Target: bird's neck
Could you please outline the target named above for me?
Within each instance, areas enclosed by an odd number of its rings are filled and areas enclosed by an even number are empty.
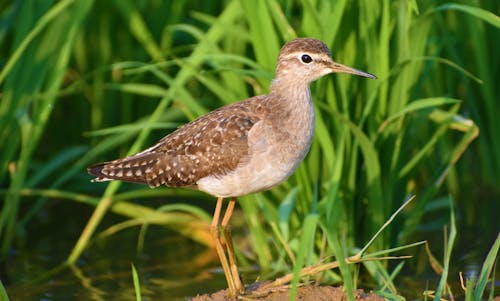
[[[268,99],[273,99],[276,103],[272,105],[279,107],[281,112],[290,110],[298,114],[304,113],[309,114],[313,107],[310,90],[310,83],[306,81],[292,80],[285,78],[280,78],[278,77],[272,81],[269,94],[273,96]]]
[[[304,158],[308,152],[311,145],[315,126],[315,114],[308,82],[300,82],[296,81],[295,84],[290,84],[291,81],[282,79],[275,79],[271,85],[270,94],[266,98],[268,119],[272,121],[271,125],[274,139],[278,140],[279,150],[281,155],[280,162],[284,162],[286,168],[293,172]],[[293,162],[292,166],[287,163]]]
[[[277,78],[271,83],[270,95],[269,99],[274,102],[270,107],[273,107],[270,114],[275,114],[276,124],[280,124],[283,128],[293,127],[290,134],[301,140],[305,139],[304,143],[310,143],[314,129],[315,115],[309,86],[309,82],[289,81],[291,80]],[[292,82],[294,84],[288,84]]]

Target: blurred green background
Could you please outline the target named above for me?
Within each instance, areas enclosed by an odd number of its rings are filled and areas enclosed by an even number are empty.
[[[280,47],[291,38],[307,36],[321,39],[331,47],[334,60],[377,75],[376,81],[344,75],[327,76],[311,86],[317,114],[316,135],[311,151],[294,176],[274,190],[240,199],[241,217],[234,223],[243,225],[240,235],[248,247],[238,253],[242,267],[256,264],[265,279],[325,260],[342,259],[358,252],[401,204],[412,195],[417,196],[369,247],[368,252],[387,250],[425,239],[438,260],[463,270],[469,260],[481,264],[500,230],[500,150],[499,127],[500,25],[498,1],[314,1],[271,0],[267,1],[198,1],[120,0],[112,1],[9,1],[0,3],[0,252],[2,282],[9,278],[9,259],[25,247],[37,252],[32,230],[42,224],[54,225],[49,232],[65,226],[72,215],[79,221],[72,236],[60,247],[65,255],[59,260],[70,266],[82,258],[84,250],[93,250],[96,236],[112,239],[114,233],[133,227],[141,230],[137,237],[121,244],[152,244],[143,240],[146,232],[163,231],[146,225],[159,224],[202,245],[211,246],[208,226],[214,198],[193,191],[165,188],[155,189],[122,183],[92,184],[85,166],[142,150],[180,125],[222,105],[267,92]],[[321,278],[326,283],[342,282],[349,288],[363,283],[384,292],[396,293],[395,276],[402,272],[413,275],[430,271],[429,258],[423,246],[400,251],[415,256],[404,265],[387,262],[364,262],[361,268],[341,263],[340,271],[327,271]],[[456,225],[458,238],[451,240],[442,235]],[[440,254],[453,248],[452,257]],[[52,233],[35,234],[50,237]]]

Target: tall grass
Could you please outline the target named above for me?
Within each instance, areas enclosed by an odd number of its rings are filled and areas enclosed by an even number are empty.
[[[188,204],[164,211],[130,203],[129,199],[158,198],[209,198],[197,192],[163,188],[153,191],[115,182],[108,184],[90,184],[84,168],[91,163],[137,152],[177,126],[219,106],[268,91],[280,45],[298,35],[319,38],[331,47],[335,60],[375,74],[380,78],[375,81],[343,75],[334,75],[320,80],[312,86],[317,118],[315,139],[306,160],[286,183],[268,192],[242,198],[239,203],[244,212],[257,262],[266,275],[300,270],[303,266],[338,258],[341,272],[328,271],[321,278],[328,282],[343,281],[348,291],[357,286],[357,268],[342,261],[357,252],[410,194],[417,194],[416,200],[369,248],[373,252],[409,243],[426,217],[441,213],[440,196],[452,194],[467,225],[477,223],[492,237],[498,229],[488,207],[499,205],[485,200],[483,206],[470,205],[482,196],[482,191],[471,192],[474,187],[484,187],[490,191],[489,199],[499,199],[500,144],[495,137],[498,91],[495,78],[500,63],[493,54],[498,53],[498,3],[489,1],[469,5],[437,3],[433,1],[277,1],[237,1],[200,3],[187,1],[128,1],[98,2],[75,0],[49,3],[16,2],[2,5],[1,62],[0,140],[6,142],[0,152],[0,181],[4,200],[0,217],[0,235],[3,259],[23,229],[52,198],[62,198],[95,206],[94,212],[68,257],[67,263],[74,263],[90,245],[101,222],[111,210],[131,219],[109,229],[105,233],[144,223],[162,223],[202,243],[211,245],[207,224],[209,217]],[[401,267],[392,269],[383,263],[365,262],[364,266],[379,287],[395,292],[393,279]]]
[[[11,243],[15,229],[20,200],[19,190],[25,187],[30,169],[30,165],[35,152],[39,146],[47,123],[56,102],[58,92],[62,83],[76,36],[88,11],[92,6],[92,1],[76,3],[72,6],[70,1],[62,1],[49,9],[44,4],[37,4],[30,2],[19,3],[19,20],[13,38],[19,45],[5,65],[0,74],[0,84],[2,84],[2,101],[0,107],[1,116],[0,120],[1,138],[5,143],[0,156],[1,168],[1,181],[6,176],[7,166],[11,174],[10,182],[0,217],[0,232],[2,236],[1,252],[5,254]],[[46,13],[38,20],[32,14],[44,9],[48,9]],[[52,23],[50,27],[40,33],[48,23]]]

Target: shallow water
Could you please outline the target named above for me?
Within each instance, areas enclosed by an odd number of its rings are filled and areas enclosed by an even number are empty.
[[[135,227],[116,233],[104,239],[96,239],[75,266],[62,268],[54,273],[54,269],[67,258],[92,212],[92,208],[74,203],[56,202],[34,222],[29,225],[26,241],[17,241],[18,248],[12,251],[7,262],[0,268],[0,275],[11,301],[52,300],[136,300],[132,276],[131,263],[137,269],[141,285],[142,300],[185,300],[189,297],[209,292],[213,292],[226,287],[224,276],[218,267],[216,252],[160,226],[149,226],[142,251],[137,250],[139,228]],[[412,270],[410,275],[403,273],[397,277],[398,288],[403,295],[411,299],[421,299],[424,289],[436,287],[439,277],[435,274]],[[466,266],[472,264],[480,265],[489,246],[478,247],[483,244],[475,244],[473,249],[485,251],[464,258],[465,247],[456,246],[450,280],[459,299],[461,290],[458,286],[458,271],[467,272]],[[100,227],[100,231],[115,223],[123,221],[121,217],[109,213]],[[433,247],[442,245],[441,234],[422,233],[424,237],[435,237],[429,242]],[[253,273],[247,273],[245,280],[247,284],[253,282],[257,276]],[[480,266],[468,270],[477,274]],[[429,268],[424,257],[424,270]],[[237,243],[238,248],[242,248],[242,243]],[[440,257],[439,250],[434,254]]]
[[[48,221],[30,227],[29,241],[20,244],[24,246],[12,251],[8,261],[2,268],[2,281],[6,287],[10,300],[22,301],[41,300],[136,300],[131,267],[132,262],[138,272],[141,285],[142,300],[186,300],[187,297],[224,288],[225,282],[223,274],[217,269],[217,257],[215,252],[184,237],[158,226],[149,226],[143,250],[139,252],[136,247],[140,230],[136,227],[125,230],[104,239],[95,241],[75,266],[67,267],[54,271],[67,257],[71,251],[91,212],[90,208],[83,207],[76,211],[74,202],[68,209],[63,205],[56,209],[60,214],[56,225]],[[111,217],[115,223],[121,218]],[[72,209],[71,214],[64,210]]]

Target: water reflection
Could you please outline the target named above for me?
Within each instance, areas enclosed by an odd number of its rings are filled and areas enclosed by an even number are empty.
[[[65,260],[75,240],[66,240],[66,246],[54,249],[53,236],[41,237],[33,247],[20,251],[12,257],[5,269],[12,280],[6,286],[10,300],[22,301],[35,300],[135,300],[135,293],[132,276],[131,262],[136,267],[141,283],[142,300],[186,300],[186,297],[217,290],[226,287],[223,274],[214,272],[218,262],[215,252],[188,239],[161,227],[151,226],[141,253],[137,252],[136,245],[139,230],[135,228],[127,229],[107,238],[96,242],[86,252],[77,265],[59,268],[47,271]],[[64,237],[65,233],[57,233],[53,231],[54,236]]]

